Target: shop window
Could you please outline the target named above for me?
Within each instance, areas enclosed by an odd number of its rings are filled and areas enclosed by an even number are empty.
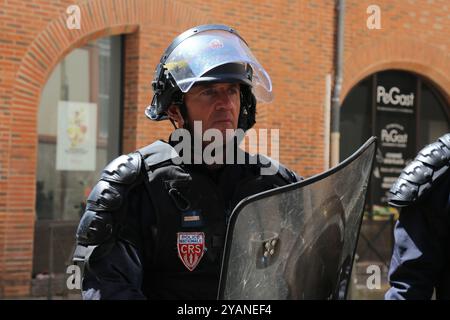
[[[85,201],[105,165],[120,154],[121,98],[121,36],[112,36],[93,41],[82,47],[74,49],[55,67],[46,84],[41,95],[38,118],[38,155],[36,179],[36,221],[33,271],[35,276],[53,273],[64,273],[74,246],[76,228],[85,208]]]

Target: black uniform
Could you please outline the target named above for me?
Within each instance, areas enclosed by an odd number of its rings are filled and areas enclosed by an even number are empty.
[[[403,207],[395,228],[395,244],[389,272],[389,279],[391,287],[385,295],[385,299],[430,299],[436,289],[436,299],[450,299],[450,134],[446,134],[437,141],[423,149],[416,158],[403,172],[399,179],[392,187],[390,203],[395,206]]]
[[[246,154],[248,164],[232,164],[213,171],[202,165],[175,165],[174,160],[178,156],[170,144],[158,141],[134,153],[119,157],[106,167],[100,180],[88,198],[86,212],[81,220],[77,235],[79,245],[75,257],[89,256],[84,270],[83,293],[85,299],[216,299],[219,281],[221,258],[228,217],[239,201],[250,195],[300,180],[294,173],[280,165],[277,175],[260,175],[261,162],[256,156],[257,164],[249,164],[251,156]],[[205,235],[205,251],[197,266],[190,272],[178,255],[177,234],[188,233],[201,232]]]

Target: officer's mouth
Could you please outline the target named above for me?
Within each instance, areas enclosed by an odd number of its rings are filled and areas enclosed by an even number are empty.
[[[222,117],[224,118],[219,118],[212,121],[212,124],[217,123],[233,123],[233,121],[232,117]]]
[[[212,123],[232,123],[232,120],[217,120]]]
[[[221,131],[227,130],[230,129],[235,129],[234,124],[235,123],[231,120],[217,120],[212,123],[211,128],[215,128],[220,130]]]

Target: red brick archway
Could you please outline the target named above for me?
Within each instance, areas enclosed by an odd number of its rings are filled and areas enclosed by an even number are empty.
[[[437,87],[450,105],[450,76],[448,72],[450,69],[450,54],[445,50],[411,38],[392,36],[385,39],[381,39],[367,43],[357,47],[347,54],[344,63],[344,80],[341,98],[342,102],[353,86],[366,77],[376,72],[388,69],[399,69],[416,73],[428,79]]]
[[[157,32],[162,29],[173,30],[175,34],[189,27],[208,22],[205,14],[192,7],[172,1],[162,0],[149,1],[143,0],[130,1],[126,0],[108,1],[104,0],[80,1],[81,21],[81,30],[71,30],[66,27],[65,7],[57,8],[51,13],[55,18],[34,38],[21,60],[21,64],[16,74],[12,87],[14,91],[12,96],[11,103],[9,144],[7,150],[8,160],[2,169],[8,172],[5,197],[7,210],[3,225],[0,229],[0,297],[24,296],[28,294],[32,267],[33,238],[35,214],[35,194],[37,151],[37,113],[42,89],[54,68],[71,50],[99,37],[121,34],[138,33],[139,29],[151,25]],[[132,45],[139,46],[139,36],[133,35]],[[138,69],[139,63],[131,64]],[[128,124],[135,128],[136,124]]]

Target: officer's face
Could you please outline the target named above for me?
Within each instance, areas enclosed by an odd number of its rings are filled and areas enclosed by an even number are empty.
[[[200,84],[193,86],[189,92],[185,94],[184,100],[187,107],[190,127],[193,129],[194,121],[201,121],[203,131],[214,128],[220,130],[225,138],[226,129],[237,129],[240,106],[240,85],[236,83],[217,83],[213,84]]]

